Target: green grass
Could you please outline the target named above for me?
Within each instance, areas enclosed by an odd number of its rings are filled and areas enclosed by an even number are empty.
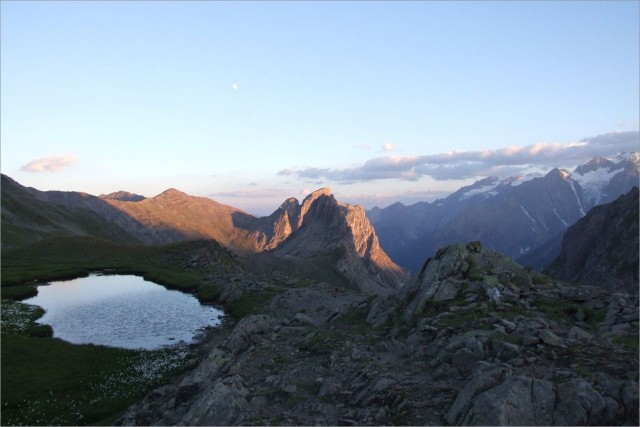
[[[218,285],[211,283],[205,283],[200,285],[197,289],[197,293],[196,294],[199,300],[203,302],[211,302],[216,301],[219,297],[221,293],[221,289]]]
[[[108,270],[115,274],[133,274],[142,276],[147,280],[172,288],[187,291],[194,291],[201,284],[206,272],[194,270],[186,270],[176,266],[167,264],[166,257],[182,248],[188,248],[190,241],[164,246],[122,245],[90,237],[58,237],[2,253],[2,294],[4,298],[20,299],[33,295],[34,282],[62,280],[86,276],[92,271]]]
[[[28,425],[57,424],[61,425],[80,424],[96,424],[105,419],[116,416],[154,387],[169,380],[172,375],[191,365],[196,358],[186,347],[170,350],[146,351],[133,351],[90,345],[73,345],[53,338],[37,338],[15,335],[3,335],[2,340],[2,401],[2,425],[24,424]]]
[[[2,300],[1,389],[2,425],[76,425],[108,423],[114,420],[120,413],[154,387],[170,380],[173,375],[193,365],[197,359],[195,354],[186,347],[151,351],[139,351],[119,349],[93,345],[73,345],[57,339],[34,337],[39,331],[51,331],[46,325],[34,325],[34,321],[44,312],[38,307],[6,300]]]
[[[41,309],[9,300],[19,300],[35,295],[37,283],[85,276],[92,271],[106,271],[116,274],[135,274],[168,287],[195,293],[209,272],[181,268],[181,252],[194,243],[186,242],[164,246],[119,245],[108,241],[86,237],[57,237],[2,253],[2,282],[1,391],[2,425],[40,425],[44,424],[63,425],[110,424],[129,406],[155,387],[171,380],[172,376],[193,365],[196,355],[186,347],[149,351],[136,351],[91,345],[73,345],[57,339],[49,338],[51,330],[49,326],[33,324],[35,320],[43,314]],[[239,302],[235,312],[241,315],[258,307],[264,300],[264,296],[252,296]],[[203,289],[197,294],[205,299],[216,298],[215,289]]]
[[[242,318],[250,315],[259,314],[264,311],[264,307],[271,299],[275,295],[272,293],[250,293],[240,298],[229,303],[226,307],[228,313],[237,318]]]

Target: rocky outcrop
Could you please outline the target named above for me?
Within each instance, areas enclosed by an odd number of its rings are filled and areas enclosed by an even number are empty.
[[[639,207],[638,186],[628,193],[620,197],[614,202],[594,208],[583,218],[567,230],[563,237],[561,254],[547,267],[546,272],[556,278],[582,284],[595,284],[609,291],[638,292],[639,246]]]
[[[523,269],[503,255],[472,243],[446,247],[424,265],[420,278],[397,296],[371,296],[326,284],[273,274],[258,278],[238,278],[252,298],[260,298],[259,314],[249,316],[218,332],[201,364],[174,384],[157,390],[129,409],[120,422],[129,424],[340,425],[638,425],[638,298],[627,293],[609,293],[595,286],[577,286],[555,283],[549,277]],[[425,304],[405,321],[406,309],[425,296]],[[486,292],[495,288],[501,296],[493,300]]]
[[[429,302],[437,303],[452,300],[459,296],[464,288],[469,286],[469,282],[481,278],[480,286],[488,294],[498,283],[500,278],[514,278],[514,286],[510,291],[518,293],[527,292],[532,280],[522,272],[522,268],[509,258],[495,251],[484,250],[479,241],[466,244],[459,244],[448,246],[439,250],[434,258],[427,260],[416,279],[402,290],[400,297],[408,303],[403,314],[405,322],[422,313]]]
[[[288,209],[281,209],[282,215],[275,223],[282,223],[285,218],[297,218],[297,226],[287,228],[292,231],[272,252],[275,256],[305,260],[324,258],[329,267],[342,274],[364,292],[376,294],[393,294],[409,279],[409,275],[392,261],[380,247],[375,231],[369,222],[362,207],[345,204],[337,201],[328,188],[324,188],[316,191],[307,196],[299,207],[299,213],[295,208],[295,202],[289,202]]]

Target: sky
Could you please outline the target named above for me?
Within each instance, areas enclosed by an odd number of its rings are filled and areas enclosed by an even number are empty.
[[[81,191],[96,195],[123,190],[151,197],[173,187],[192,195],[209,197],[259,216],[271,213],[288,197],[302,198],[316,188],[330,187],[339,200],[368,207],[436,200],[486,175],[508,176],[551,167],[573,167],[597,155],[608,157],[639,149],[640,3],[636,1],[506,2],[82,2],[0,2],[0,132],[2,173],[39,190]]]

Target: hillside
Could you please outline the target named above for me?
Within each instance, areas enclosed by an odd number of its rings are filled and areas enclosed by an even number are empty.
[[[75,197],[84,200],[79,204],[58,204],[47,201],[37,190],[24,187],[5,175],[2,175],[1,192],[2,208],[2,250],[8,249],[50,238],[65,236],[92,236],[120,243],[139,243],[140,239],[128,232],[110,218],[119,216],[117,211],[107,215],[101,215],[90,207],[92,202],[102,206],[104,212],[112,210],[106,203],[92,196],[76,193]]]
[[[564,233],[560,255],[546,268],[546,273],[558,279],[566,280],[585,285],[589,284],[599,286],[610,291],[621,291],[638,294],[639,244],[639,231],[638,227],[639,209],[638,186],[630,191],[613,202],[593,208],[587,215],[572,226]]]
[[[396,296],[375,298],[325,284],[273,276],[260,279],[272,288],[295,282],[255,308],[253,313],[217,335],[200,366],[174,383],[154,390],[117,420],[122,425],[638,425],[637,298],[621,293],[611,295],[595,287],[561,285],[538,273],[526,271],[503,254],[482,248],[477,242],[443,247],[434,258],[424,263],[420,276]],[[495,287],[501,295],[496,302],[487,297]]]

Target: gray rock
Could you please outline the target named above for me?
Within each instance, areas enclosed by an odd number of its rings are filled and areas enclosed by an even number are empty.
[[[602,288],[595,286],[573,286],[569,287],[564,287],[560,288],[560,295],[564,298],[579,302],[583,302],[591,300],[600,296],[603,294]]]
[[[603,416],[603,424],[608,424],[612,421],[617,417],[623,414],[623,406],[619,405],[617,401],[610,397],[606,396],[604,397],[605,403],[605,410]]]
[[[556,402],[556,394],[554,386],[550,381],[534,379],[532,383],[532,387],[531,391],[535,417],[535,425],[551,425],[553,422],[553,412]]]
[[[510,320],[500,318],[499,321],[505,328],[506,331],[509,332],[516,330],[516,325],[514,322],[508,321]]]
[[[638,384],[634,381],[630,380],[626,381],[622,389],[622,401],[624,405],[625,409],[625,415],[628,417],[634,417],[635,415],[637,421],[638,412],[639,408],[639,401]]]
[[[438,301],[451,300],[461,293],[463,283],[461,279],[465,278],[470,268],[470,260],[477,251],[472,244],[457,244],[443,248],[437,252],[435,257],[427,261],[414,282],[404,287],[399,296],[408,303],[403,315],[405,321],[422,312],[427,301],[431,300]]]
[[[244,386],[239,376],[235,376],[224,380],[218,379],[212,384],[199,394],[197,399],[192,403],[188,411],[180,422],[185,425],[229,425],[237,423],[242,412],[248,405],[246,399],[248,392]]]
[[[554,411],[554,424],[559,425],[597,425],[601,423],[605,412],[606,404],[602,396],[586,381],[582,379],[572,379],[557,386],[557,400],[558,402]]]
[[[367,323],[375,327],[379,327],[393,319],[398,309],[397,301],[388,296],[378,296],[373,303],[366,318]]]
[[[221,290],[220,294],[217,298],[222,302],[231,302],[240,299],[246,292],[247,286],[242,283],[234,281],[224,283],[220,286]]]
[[[476,397],[462,418],[459,424],[468,425],[536,425],[535,409],[532,400],[532,379],[521,376],[511,376],[497,386],[481,393]]]
[[[452,365],[460,372],[470,372],[473,368],[476,361],[478,360],[474,352],[466,348],[461,348],[452,355],[451,360]]]
[[[588,341],[593,339],[593,335],[585,331],[581,328],[577,326],[574,326],[568,331],[567,336],[569,339],[578,340],[584,340]]]
[[[492,353],[497,359],[504,360],[508,360],[517,357],[520,353],[520,348],[518,345],[502,341],[494,338],[491,342]]]
[[[505,364],[491,364],[480,360],[476,365],[474,373],[471,379],[458,394],[454,402],[446,414],[445,419],[449,424],[459,424],[459,420],[463,414],[467,412],[467,409],[476,395],[499,384],[505,378],[512,373],[509,366]]]
[[[311,317],[301,312],[297,312],[294,318],[299,322],[305,324],[313,326],[315,326],[318,324]]]
[[[548,345],[562,348],[566,348],[566,346],[563,342],[561,338],[560,338],[548,329],[542,329],[539,333],[539,337],[544,343]]]
[[[453,378],[459,375],[458,370],[447,363],[442,363],[432,374],[434,379]]]
[[[611,327],[611,332],[615,334],[616,335],[623,335],[630,331],[631,327],[630,324],[626,323],[619,323],[621,324],[616,324]]]
[[[225,347],[234,354],[240,353],[253,343],[254,344],[260,340],[260,336],[272,331],[275,325],[275,320],[271,317],[267,315],[254,315],[241,319],[240,321],[234,328],[225,342]]]

